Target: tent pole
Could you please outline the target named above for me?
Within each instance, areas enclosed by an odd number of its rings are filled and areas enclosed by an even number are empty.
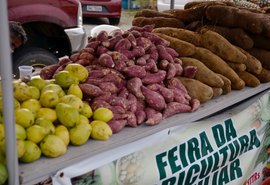
[[[9,38],[9,33],[8,16],[7,9],[8,9],[6,0],[0,0],[0,25],[1,23],[0,30],[0,67],[1,83],[2,87],[3,107],[3,114],[5,129],[6,154],[6,158],[8,171],[8,178],[9,176],[8,183],[10,185],[19,185],[18,166],[17,150],[16,143],[15,133],[14,114],[14,105],[13,86],[12,82],[13,78],[12,76],[11,57],[10,52],[11,54]]]
[[[170,3],[170,9],[174,9],[175,0],[171,0]]]

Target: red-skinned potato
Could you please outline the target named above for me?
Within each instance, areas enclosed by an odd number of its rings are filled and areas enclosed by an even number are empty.
[[[158,111],[159,111],[163,110],[166,106],[165,100],[164,100],[163,96],[156,92],[151,90],[146,87],[142,86],[141,89],[143,94],[145,98],[145,100],[148,106]]]
[[[127,126],[133,127],[137,127],[137,119],[134,113],[130,111],[127,111],[126,114],[128,115],[127,120]]]
[[[133,78],[127,81],[127,87],[128,91],[134,95],[139,99],[145,100],[144,99],[144,97],[141,90],[142,82],[140,78],[136,77]]]
[[[92,97],[96,97],[102,95],[104,93],[98,86],[86,83],[82,83],[84,84],[79,84],[80,89],[82,90],[83,94],[87,94],[85,95]]]
[[[100,89],[104,91],[105,92],[109,92],[113,94],[118,92],[118,88],[116,87],[114,83],[110,82],[104,82],[100,84],[99,85]]]
[[[134,65],[132,66],[126,67],[124,70],[124,71],[127,76],[133,78],[131,77],[135,77],[142,78],[146,76],[146,72],[144,68],[140,66]]]
[[[167,106],[163,112],[163,117],[164,119],[173,115],[177,113],[185,112],[189,112],[191,111],[191,107],[188,105],[176,102],[170,102]]]
[[[145,77],[142,80],[143,84],[148,84],[159,83],[163,81],[165,79],[166,75],[166,71],[160,70],[158,72],[154,73],[147,73]]]
[[[60,66],[59,64],[51,64],[53,65],[45,66],[45,67],[41,69],[40,73],[40,77],[43,79],[51,79],[53,76],[55,72]]]
[[[103,30],[101,31],[100,31],[96,37],[96,40],[102,42],[108,40],[109,36],[107,32]]]
[[[70,58],[71,61],[75,62],[79,59],[80,53],[75,53],[71,55]]]
[[[114,134],[119,132],[124,128],[127,123],[127,120],[125,119],[121,119],[123,120],[110,120],[108,123],[108,124],[112,130]]]
[[[159,124],[162,120],[162,114],[154,109],[149,107],[147,107],[146,109],[145,107],[146,118],[147,116],[145,124],[149,126],[151,126]]]
[[[137,110],[135,113],[137,121],[138,126],[139,125],[143,123],[145,121],[146,117],[146,112],[145,114],[144,110]]]
[[[94,111],[99,108],[103,108],[101,107],[111,109],[110,103],[109,105],[106,101],[100,100],[94,100],[92,104],[91,103],[91,107]]]

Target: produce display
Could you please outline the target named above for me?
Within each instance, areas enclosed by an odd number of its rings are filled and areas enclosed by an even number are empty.
[[[240,8],[238,4],[230,2],[199,1],[187,3],[184,10],[173,9],[162,12],[147,9],[139,11],[134,18],[132,27],[128,30],[115,30],[111,32],[101,31],[94,37],[88,37],[88,42],[85,48],[69,57],[61,58],[58,63],[45,67],[41,70],[40,75],[24,80],[14,80],[14,96],[15,122],[18,157],[19,161],[23,163],[33,162],[42,156],[52,158],[64,155],[67,151],[69,145],[77,146],[85,144],[89,139],[106,140],[126,127],[134,128],[143,124],[149,126],[157,125],[163,120],[175,114],[193,112],[199,109],[200,105],[217,97],[235,90],[240,91],[246,87],[256,87],[263,83],[270,82],[270,66],[268,60],[270,56],[270,29],[269,10],[263,9]],[[2,118],[2,97],[0,96],[0,174],[0,183],[6,181],[5,156],[5,141],[4,126]]]
[[[88,76],[88,72],[86,68],[79,64],[67,64],[63,71],[59,71],[52,80],[46,80],[36,76],[29,79],[13,81],[14,91],[14,101],[15,127],[17,143],[18,158],[20,162],[25,163],[33,162],[43,156],[50,158],[54,158],[65,154],[69,145],[77,146],[85,144],[90,138],[96,140],[108,140],[112,134],[112,130],[107,123],[113,118],[113,114],[111,110],[103,107],[98,108],[93,111],[89,103],[83,100],[83,93],[78,83],[85,81]],[[0,163],[5,165],[5,137],[3,120],[1,116],[0,131]],[[0,110],[2,116],[2,98],[0,95]],[[1,166],[0,173],[4,173],[3,169]]]
[[[110,109],[113,113],[113,117],[108,123],[114,134],[120,132],[125,126],[136,127],[144,123],[151,126],[158,124],[164,119],[177,113],[184,112],[192,112],[199,108],[200,104],[199,100],[190,96],[186,88],[177,77],[183,77],[194,76],[197,70],[196,66],[182,66],[182,62],[178,57],[179,55],[174,48],[169,47],[169,42],[153,33],[152,34],[153,26],[147,25],[143,27],[133,27],[126,31],[116,30],[111,33],[104,31],[100,31],[95,37],[89,38],[87,46],[78,53],[74,54],[68,58],[61,59],[58,64],[48,66],[42,69],[40,76],[44,79],[60,79],[62,86],[67,83],[74,83],[73,79],[64,82],[64,77],[60,78],[61,73],[65,74],[66,65],[79,64],[83,65],[88,70],[87,77],[83,82],[79,82],[79,86],[83,94],[83,100],[88,102],[94,111],[101,107]]]
[[[184,9],[173,9],[160,12],[153,10],[140,10],[135,16],[133,22],[133,26],[142,27],[146,25],[136,20],[140,19],[151,19],[155,17],[171,18],[175,18],[185,26],[180,28],[176,25],[165,26],[155,25],[152,33],[170,42],[169,46],[177,51],[184,66],[196,66],[197,70],[192,80],[181,79],[192,98],[196,98],[203,102],[207,101],[214,97],[231,92],[231,90],[242,90],[245,86],[252,87],[256,87],[262,83],[269,82],[270,69],[268,60],[270,55],[269,44],[270,33],[268,9],[257,6],[246,6],[243,4],[224,1],[194,1],[186,4]],[[194,80],[199,81],[205,85],[198,84],[196,88],[192,87],[195,82]],[[209,91],[204,85],[211,86],[213,97]],[[204,91],[204,96],[198,93]]]

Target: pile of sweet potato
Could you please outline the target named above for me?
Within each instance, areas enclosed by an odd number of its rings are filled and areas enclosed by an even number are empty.
[[[109,123],[114,133],[118,132],[126,126],[135,127],[143,123],[147,125],[156,125],[166,118],[180,112],[192,112],[199,108],[200,104],[199,100],[191,97],[185,87],[177,77],[187,77],[194,76],[197,70],[196,66],[189,65],[183,66],[178,53],[168,45],[171,43],[151,32],[154,26],[148,25],[143,27],[133,27],[126,31],[117,30],[109,34],[105,31],[101,31],[96,37],[89,38],[87,46],[79,52],[67,58],[60,60],[58,64],[53,65],[43,68],[40,75],[44,78],[51,78],[58,72],[64,69],[65,65],[72,63],[77,63],[85,65],[89,72],[89,76],[87,80],[79,85],[83,93],[84,99],[89,102],[93,110],[102,107],[106,107],[113,111],[114,117]]]
[[[270,54],[270,20],[268,8],[254,9],[242,8],[232,2],[210,1],[195,1],[186,4],[184,9],[174,9],[161,12],[153,10],[141,10],[134,16],[133,26],[143,26],[136,20],[145,18],[150,19],[154,17],[173,18],[177,19],[185,25],[181,28],[172,26],[155,26],[153,33],[170,42],[169,46],[175,49],[179,55],[184,67],[190,65],[197,67],[197,72],[192,79],[179,78],[186,88],[191,97],[198,99],[202,102],[207,101],[219,95],[228,93],[232,90],[242,90],[245,86],[252,87],[256,87],[262,83],[270,82],[270,66],[269,62]]]

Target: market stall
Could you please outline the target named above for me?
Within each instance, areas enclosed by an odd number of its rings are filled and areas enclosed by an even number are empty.
[[[126,128],[119,133],[114,135],[109,141],[88,141],[85,145],[77,147],[70,147],[65,155],[54,159],[42,158],[33,163],[25,164],[20,164],[20,177],[23,183],[28,185],[40,182],[52,176],[59,170],[75,164],[87,159],[92,161],[89,171],[131,153],[152,145],[157,140],[151,140],[147,141],[142,138],[145,138],[159,132],[168,132],[169,129],[175,126],[180,126],[184,128],[193,122],[209,116],[234,105],[242,102],[258,94],[262,95],[269,90],[269,84],[265,84],[256,89],[247,88],[242,93],[234,92],[216,100],[215,101],[204,104],[202,108],[193,113],[181,113],[165,120],[157,126],[151,127],[142,125],[136,128]],[[252,100],[254,101],[259,97],[257,96]],[[241,108],[246,106],[244,103]]]
[[[110,125],[111,129],[114,134],[109,138],[111,139],[105,141],[92,138],[90,141],[90,138],[87,142],[80,144],[82,146],[77,146],[74,144],[68,145],[68,149],[64,147],[64,152],[60,151],[57,155],[53,155],[49,152],[42,150],[42,157],[41,155],[41,151],[39,151],[38,157],[32,160],[27,159],[22,157],[21,162],[18,168],[17,160],[13,160],[14,158],[17,159],[17,152],[15,147],[16,145],[14,138],[14,128],[7,126],[5,132],[8,133],[6,138],[7,144],[7,164],[9,171],[9,177],[15,177],[9,179],[9,183],[13,185],[19,184],[17,177],[20,179],[20,184],[30,185],[38,183],[50,178],[53,179],[55,184],[71,184],[70,178],[82,175],[86,172],[94,170],[102,166],[112,162],[123,157],[144,149],[144,148],[148,148],[152,145],[158,145],[157,138],[163,138],[159,140],[164,143],[163,135],[170,135],[170,132],[175,132],[174,128],[176,127],[181,130],[184,130],[188,128],[192,125],[196,128],[196,124],[201,124],[195,121],[201,120],[205,120],[214,114],[223,112],[224,110],[228,110],[226,115],[235,113],[233,111],[239,111],[239,107],[243,109],[248,106],[257,101],[257,105],[258,104],[262,107],[259,102],[266,102],[266,104],[262,104],[267,106],[267,100],[268,96],[269,84],[268,78],[260,76],[260,72],[256,71],[254,72],[254,66],[258,66],[258,61],[256,61],[249,70],[257,75],[257,76],[252,79],[257,79],[251,83],[242,77],[243,76],[239,77],[242,72],[247,68],[247,64],[240,66],[245,66],[246,68],[240,72],[232,67],[236,65],[231,64],[230,67],[225,66],[228,71],[223,73],[223,68],[217,69],[216,73],[221,73],[225,76],[229,73],[233,75],[228,76],[232,82],[232,88],[225,92],[225,90],[220,88],[224,85],[223,80],[222,82],[223,84],[215,88],[206,87],[210,93],[204,99],[200,99],[200,93],[192,94],[192,98],[188,95],[192,93],[192,88],[187,91],[184,91],[186,93],[184,97],[183,96],[187,109],[176,110],[172,108],[169,115],[168,113],[165,119],[153,120],[149,120],[157,117],[149,116],[149,118],[145,118],[141,121],[148,123],[140,125],[137,121],[134,125],[125,125],[120,128],[118,124],[117,130],[113,125]],[[103,34],[97,34],[98,39],[103,39],[103,36],[107,38],[101,42],[96,42],[95,38],[89,38],[88,45],[81,53],[75,54],[69,58],[61,59],[58,64],[53,66],[49,66],[41,71],[40,75],[47,83],[51,80],[55,80],[54,82],[62,88],[60,92],[68,92],[69,89],[73,82],[80,87],[83,93],[89,97],[85,98],[84,101],[89,101],[94,111],[99,108],[94,108],[93,103],[96,97],[98,101],[98,96],[104,95],[102,91],[98,89],[103,83],[113,85],[108,88],[103,86],[103,91],[112,91],[114,85],[128,88],[125,83],[128,80],[136,78],[136,80],[142,80],[143,83],[148,89],[158,87],[160,89],[151,91],[157,91],[162,95],[161,99],[157,93],[158,100],[163,99],[163,102],[159,103],[156,102],[154,103],[150,100],[154,97],[148,96],[148,92],[143,94],[145,102],[144,102],[151,110],[155,109],[154,113],[159,116],[167,107],[173,101],[183,101],[183,99],[180,100],[176,98],[182,96],[183,91],[177,96],[173,96],[174,100],[167,100],[171,98],[165,95],[168,94],[162,94],[160,88],[168,88],[164,90],[172,89],[176,90],[176,88],[172,86],[177,78],[175,78],[177,71],[175,67],[177,66],[179,71],[178,77],[188,77],[195,80],[195,77],[196,72],[199,67],[195,67],[189,64],[186,66],[183,65],[183,71],[181,71],[182,63],[174,59],[178,57],[178,54],[182,57],[193,57],[199,60],[194,53],[190,54],[185,53],[181,52],[189,50],[186,48],[178,50],[170,45],[171,48],[169,48],[168,44],[165,40],[170,38],[162,33],[162,29],[159,30],[155,28],[153,33],[160,37],[154,39],[156,43],[153,41],[147,43],[143,43],[142,47],[144,47],[145,51],[154,44],[158,45],[157,42],[164,44],[171,53],[170,57],[162,55],[162,52],[158,53],[159,57],[155,59],[159,62],[152,62],[152,64],[167,60],[171,62],[171,65],[166,64],[175,68],[173,74],[171,68],[170,71],[167,67],[154,65],[155,67],[148,68],[146,67],[144,68],[140,66],[146,66],[143,62],[137,65],[134,65],[130,60],[124,59],[125,63],[122,65],[128,65],[123,67],[114,65],[116,64],[116,59],[120,64],[119,59],[120,57],[124,57],[122,53],[126,53],[127,58],[132,55],[131,59],[136,58],[136,62],[141,58],[145,57],[145,53],[141,54],[138,52],[137,54],[131,53],[129,49],[133,47],[137,49],[139,48],[131,45],[127,48],[122,48],[126,46],[124,45],[118,44],[118,50],[111,53],[111,52],[106,53],[111,43],[104,42],[109,38],[103,30],[99,32]],[[8,102],[14,101],[10,95],[12,91],[12,87],[10,87],[12,83],[11,72],[7,69],[11,68],[5,63],[1,64],[2,86],[8,87],[3,90],[4,106],[6,107],[4,110],[4,119],[5,123],[14,122],[13,106],[8,105]],[[80,64],[80,68],[86,71],[84,67],[88,67],[89,74],[87,71],[85,77],[78,83],[78,79],[72,78],[75,76],[63,76],[75,71],[68,68],[70,63],[75,63]],[[71,123],[66,120],[65,117],[72,119],[73,118],[68,115],[63,116],[63,114],[57,112],[56,117],[54,120],[56,125],[62,124],[70,129],[72,129],[77,122]],[[148,34],[152,31],[153,27],[146,25],[134,25],[137,26],[133,31],[133,33],[139,35],[137,38],[141,39],[140,33],[137,33],[140,29],[142,33],[150,37],[154,36],[154,34]],[[112,97],[110,93],[109,99],[113,99],[114,101],[106,99],[111,105],[115,108],[122,102],[121,106],[126,106],[125,105],[120,98],[113,96]],[[145,71],[141,70],[146,68],[153,74],[160,72],[159,70],[162,69],[160,74],[157,76],[165,76],[160,81],[155,81],[159,78],[145,78],[146,76],[146,71]],[[130,43],[134,44],[133,40],[134,35],[129,34],[125,35],[125,32],[121,31],[114,36],[120,36],[120,41],[123,35],[125,37],[130,36]],[[43,108],[50,108],[56,106],[58,102],[53,105],[38,98],[37,98],[41,103]],[[138,94],[138,89],[134,90],[132,84],[129,88],[129,94],[133,93],[136,99],[142,94]],[[105,80],[112,80],[112,81],[98,81],[100,77],[96,78],[88,78],[88,74],[95,76],[93,74],[103,75],[103,79],[108,78]],[[18,95],[18,92],[16,92],[15,96],[21,103],[27,100],[27,98]],[[38,86],[41,84],[32,84],[28,81],[29,82],[26,86],[25,84],[20,84],[23,90],[28,89],[27,85],[34,86]],[[101,74],[98,72],[104,72],[104,70],[107,74],[108,70],[110,75],[117,74],[114,79],[110,78],[105,74]],[[129,102],[128,107],[129,115],[134,115],[137,109],[132,112],[131,104]],[[227,63],[233,62],[237,63],[235,59],[229,58],[223,59],[224,55],[222,55],[222,59],[214,58],[220,61],[225,60],[233,60]],[[232,51],[236,51],[235,47],[231,47],[230,43],[226,42],[226,46]],[[1,43],[7,43],[9,42],[5,39],[9,37],[0,37]],[[107,82],[115,82],[113,80],[117,79],[121,75],[120,82],[125,82],[123,83],[118,83],[118,81],[114,84]],[[129,68],[130,70],[123,68],[132,66],[137,66],[136,70],[140,68],[140,69],[141,71],[133,71],[136,68]],[[98,91],[91,91],[84,87],[89,87],[89,85],[84,85],[88,83],[92,85],[90,87]],[[242,54],[236,53],[240,55],[237,60],[244,60],[245,56]],[[103,54],[107,54],[105,56],[110,59],[101,61],[100,57],[101,58],[106,58],[100,56]],[[218,114],[217,119],[223,119],[224,114]],[[189,43],[185,46],[190,46],[191,50],[199,46],[191,46]],[[165,83],[171,80],[172,78],[171,84],[171,88]],[[174,0],[171,0],[171,9],[173,9]],[[154,80],[153,84],[159,84],[156,86],[150,86],[152,82],[151,80]],[[138,16],[138,19],[147,19],[143,16]],[[8,61],[11,59],[4,58],[0,61]],[[169,14],[165,13],[163,14],[159,14],[161,17]],[[224,42],[223,38],[219,37],[220,41]],[[178,102],[173,105],[183,105]],[[182,58],[183,61],[186,62],[187,58]],[[214,90],[218,91],[214,97]],[[7,48],[3,48],[3,51],[7,51]],[[84,73],[79,73],[80,77],[84,74]],[[90,80],[86,83],[84,83],[86,79]],[[199,107],[198,100],[202,101],[201,102]],[[116,111],[112,107],[110,111]],[[256,114],[260,115],[260,109]],[[127,116],[123,118],[125,119],[131,118]],[[112,53],[117,53],[117,55],[113,56]],[[236,104],[241,105],[233,108]],[[116,118],[111,121],[118,121]],[[109,60],[115,57],[114,59],[115,61]],[[121,116],[126,116],[123,112]],[[112,122],[108,121],[108,124],[112,124]],[[36,145],[41,141],[36,141]],[[93,62],[94,66],[89,66],[93,63],[90,62]],[[262,96],[267,98],[260,99]],[[143,23],[137,21],[137,24]],[[8,44],[2,44],[8,47]],[[205,92],[203,89],[199,92]],[[7,30],[4,30],[3,33],[7,32]],[[207,44],[202,47],[206,48]],[[209,50],[214,48],[208,47]],[[266,69],[266,73],[265,74],[269,75]],[[219,50],[218,54],[222,54]],[[203,61],[203,57],[199,59]],[[65,81],[65,79],[69,79],[69,81]],[[167,98],[165,103],[165,100],[162,98]],[[142,71],[145,72],[142,76]],[[199,76],[196,80],[200,81],[199,80]],[[134,86],[138,85],[135,82]],[[97,49],[99,45],[101,48]],[[103,49],[105,45],[107,48]],[[259,66],[261,71],[263,69]],[[23,125],[27,128],[30,126],[27,126]],[[259,177],[255,180],[261,179]],[[175,53],[176,50],[179,54]],[[6,16],[0,16],[4,18]],[[96,46],[93,46],[95,42]],[[224,66],[222,62],[220,64]],[[214,73],[212,75],[216,77]],[[166,81],[164,80],[166,75]],[[206,80],[207,82],[210,80],[206,79]],[[3,5],[2,7],[7,7]],[[145,31],[145,29],[150,31]],[[175,39],[173,37],[173,42]],[[150,55],[148,52],[148,57]],[[2,54],[1,56],[6,56]],[[101,104],[96,104],[99,106]],[[257,77],[261,80],[259,80],[256,77]],[[178,21],[176,25],[178,25]],[[162,49],[162,47],[158,47]],[[148,60],[148,58],[144,60]],[[250,99],[250,101],[246,100]],[[174,144],[177,145],[178,143]],[[82,94],[81,97],[82,100]]]

